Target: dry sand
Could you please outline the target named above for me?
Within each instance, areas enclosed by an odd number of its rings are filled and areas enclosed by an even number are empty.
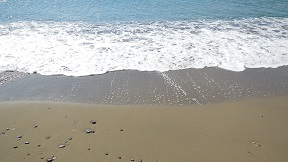
[[[76,104],[48,102],[14,102],[0,103],[0,161],[6,162],[17,161],[43,161],[53,155],[58,158],[54,161],[77,161],[93,162],[112,161],[131,161],[131,160],[147,162],[185,162],[198,161],[240,162],[251,161],[284,162],[288,161],[288,96],[278,96],[280,97],[251,99],[234,102],[212,104],[204,106],[189,105],[185,106],[112,106]],[[95,133],[86,134],[84,129],[91,128]],[[22,135],[21,139],[17,141],[17,135]],[[62,143],[65,148],[58,148]],[[95,119],[96,124],[89,123]],[[26,140],[30,144],[25,144]]]

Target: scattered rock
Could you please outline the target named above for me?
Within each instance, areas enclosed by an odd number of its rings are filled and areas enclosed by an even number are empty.
[[[44,157],[39,158],[42,159],[44,159]]]
[[[35,125],[34,124],[33,128],[37,128],[39,126]]]
[[[26,144],[31,144],[28,142],[28,141],[24,143]]]
[[[52,158],[48,158],[47,160],[46,158],[46,162],[53,162],[53,159]]]
[[[17,140],[21,140],[22,139],[22,135],[18,135],[17,138]]]
[[[38,147],[42,146],[40,145],[40,144],[36,146]]]
[[[90,129],[86,129],[85,132],[87,134],[91,133],[95,133],[96,132]]]
[[[90,148],[87,149],[90,150]]]
[[[62,144],[58,146],[59,148],[63,148],[67,146]]]
[[[122,129],[120,129],[120,131],[125,131]]]
[[[74,139],[72,138],[72,137],[68,139],[70,140]]]
[[[136,161],[133,159],[131,159],[131,161]]]
[[[109,153],[105,153],[105,155],[109,155]]]
[[[96,121],[92,120],[89,122],[92,124],[96,124]]]
[[[141,160],[140,158],[139,162],[143,162],[142,158]]]
[[[6,128],[7,132],[9,129],[10,128]]]
[[[28,153],[27,156],[30,156],[32,154]]]
[[[261,147],[261,144],[257,142],[253,141],[251,142],[254,146],[258,147]]]
[[[56,161],[57,157],[53,155],[51,156],[54,161],[55,159]]]
[[[123,157],[119,156],[118,155],[118,159],[121,159]]]
[[[50,136],[47,136],[44,138],[49,139],[50,139]]]
[[[12,147],[15,149],[19,147],[17,146]]]

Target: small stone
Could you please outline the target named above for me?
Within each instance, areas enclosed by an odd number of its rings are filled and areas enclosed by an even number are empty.
[[[53,159],[52,158],[48,158],[47,160],[46,158],[46,162],[53,162]]]
[[[118,159],[121,159],[121,156],[118,156]]]
[[[15,149],[19,147],[17,146],[12,147]]]
[[[44,157],[39,158],[42,159],[44,159]]]
[[[109,153],[105,153],[105,155],[109,155]]]
[[[90,150],[90,148],[87,149]]]
[[[30,156],[30,153],[28,153],[27,156]]]
[[[131,159],[131,161],[136,161],[133,159]]]
[[[122,129],[120,129],[120,131],[125,131]]]
[[[22,135],[18,135],[17,138],[17,140],[21,140],[22,139]]]
[[[47,136],[44,138],[49,139],[50,139],[50,136]]]
[[[40,145],[40,144],[36,146],[38,147],[42,146]]]
[[[33,128],[37,128],[39,126],[35,125],[34,124]]]
[[[58,158],[54,156],[53,157],[52,155],[52,159],[55,160]]]
[[[72,138],[72,137],[68,139],[70,140],[74,139]]]
[[[31,144],[28,142],[28,141],[24,143],[26,144]]]
[[[6,130],[9,130],[9,128],[6,128]]]
[[[139,162],[143,162],[142,158],[141,160],[140,158]]]
[[[95,133],[96,132],[90,129],[86,129],[85,132],[87,134],[91,133]]]
[[[66,147],[66,146],[62,144],[62,145],[57,146],[60,148],[62,148]]]
[[[2,132],[2,134],[5,134],[5,132]]]
[[[92,120],[91,119],[90,123],[95,124],[96,124],[96,121]]]

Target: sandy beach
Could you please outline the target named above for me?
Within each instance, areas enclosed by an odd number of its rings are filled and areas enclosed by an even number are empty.
[[[244,161],[268,161],[284,162],[288,160],[288,124],[288,68],[284,66],[274,69],[248,69],[242,72],[233,72],[217,68],[191,69],[163,72],[117,71],[100,75],[81,77],[53,76],[45,76],[38,74],[20,74],[12,71],[1,74],[0,97],[0,153],[1,161],[72,161],[103,162],[107,161],[168,162],[215,161],[219,162]]]
[[[156,106],[140,105],[120,106],[98,105],[45,102],[0,102],[0,153],[1,161],[42,161],[54,157],[56,161],[112,161],[145,161],[152,162],[199,161],[240,161],[262,161],[272,161],[283,162],[288,160],[288,129],[287,125],[288,119],[288,95],[270,98],[257,98],[234,102],[211,104],[204,106],[191,105],[185,106]],[[85,133],[86,129],[90,129],[95,133]],[[96,120],[96,125],[90,122]]]

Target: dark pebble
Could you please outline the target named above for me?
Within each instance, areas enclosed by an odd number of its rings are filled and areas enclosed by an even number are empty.
[[[50,136],[47,136],[44,138],[49,139],[50,139]]]
[[[105,153],[105,155],[109,155],[109,153]]]
[[[35,125],[34,124],[33,128],[37,128],[39,126]]]
[[[96,124],[96,121],[92,120],[91,119],[90,123],[95,124]]]
[[[37,145],[39,147],[42,145]]]
[[[119,156],[118,159],[121,159],[121,156]]]
[[[120,131],[125,131],[122,129],[120,129]]]
[[[26,143],[25,141],[25,144],[29,144],[28,140]]]
[[[30,156],[29,152],[27,155],[28,156]]]
[[[68,139],[70,140],[74,139],[72,138],[72,137]]]
[[[12,147],[15,149],[19,147],[17,146]]]

